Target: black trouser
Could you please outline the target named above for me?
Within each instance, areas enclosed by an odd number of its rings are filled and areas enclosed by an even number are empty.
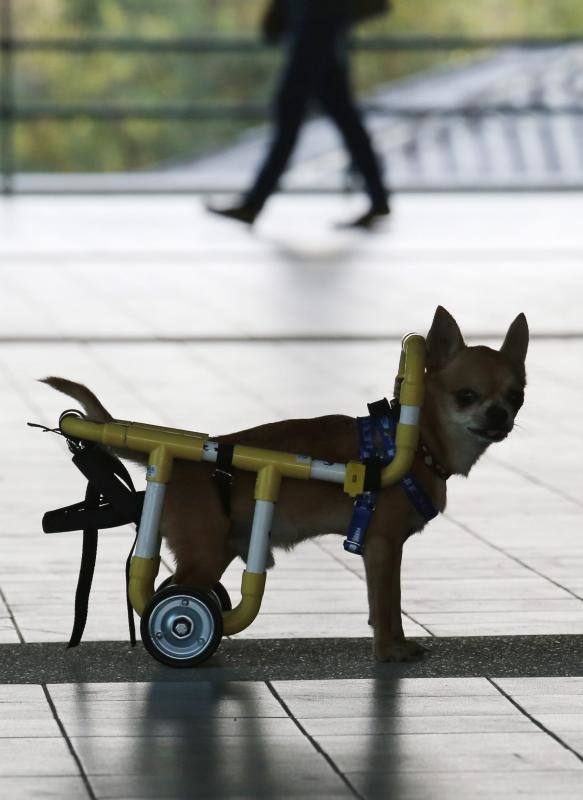
[[[269,151],[253,186],[246,196],[246,202],[259,210],[276,187],[286,167],[298,137],[299,130],[307,112],[310,100],[315,99],[336,124],[345,142],[354,166],[361,173],[372,204],[377,207],[385,205],[387,192],[383,184],[380,166],[352,96],[345,42],[346,28],[342,25],[327,24],[319,21],[303,25],[292,34],[288,60],[283,72],[275,99],[275,130]]]

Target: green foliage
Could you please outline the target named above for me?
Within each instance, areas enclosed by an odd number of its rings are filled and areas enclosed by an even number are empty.
[[[26,51],[16,55],[16,95],[22,107],[41,104],[138,106],[246,103],[267,104],[282,56],[274,50],[260,54],[102,53],[80,54]],[[105,123],[82,118],[64,122],[46,120],[16,125],[16,151],[20,170],[93,171],[144,169],[164,162],[196,157],[231,142],[247,127],[240,121],[189,122],[133,120]],[[76,37],[115,37],[178,38],[206,36],[248,38],[255,37],[265,0],[13,0],[15,35],[27,38]],[[522,0],[395,0],[395,13],[360,28],[359,35],[564,35],[583,30],[583,7],[580,0],[554,0],[552,4]],[[355,56],[355,81],[360,92],[386,81],[468,55],[428,51],[424,53],[360,53]]]

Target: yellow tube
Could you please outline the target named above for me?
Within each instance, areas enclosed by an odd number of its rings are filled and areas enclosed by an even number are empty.
[[[401,405],[422,406],[424,395],[425,353],[425,340],[422,336],[415,334],[409,334],[404,338],[402,347],[405,358],[404,373],[400,388],[399,399]]]
[[[202,460],[205,437],[138,423],[130,423],[115,420],[107,423],[99,423],[80,418],[75,414],[65,414],[60,421],[60,429],[66,436],[92,441],[106,446],[150,453],[159,448],[165,448],[168,457],[197,461]]]
[[[256,500],[264,500],[276,503],[279,491],[281,484],[281,474],[276,466],[269,464],[260,469],[257,475],[254,496]]]
[[[426,349],[424,337],[416,334],[409,334],[403,339],[399,370],[396,380],[396,392],[401,406],[421,408],[424,397],[425,354]],[[381,472],[381,483],[383,487],[391,485],[401,480],[411,468],[419,440],[419,423],[411,424],[406,424],[398,422],[396,432],[396,453],[392,462]]]
[[[390,464],[382,470],[381,477],[381,484],[383,487],[391,485],[400,481],[407,473],[411,468],[417,448],[419,436],[419,429],[418,425],[407,425],[397,424],[396,435],[396,453],[394,458]]]
[[[160,561],[160,557],[150,558],[144,558],[137,556],[133,556],[130,565],[129,583],[128,592],[130,603],[135,612],[141,616],[147,604],[154,594],[154,582],[159,570]]]
[[[223,612],[223,635],[230,635],[238,633],[248,627],[256,617],[260,609],[266,581],[266,573],[252,573],[245,570],[242,575],[241,588],[241,601],[233,610]]]
[[[234,449],[232,462],[234,467],[249,471],[259,472],[264,467],[270,465],[277,468],[280,476],[306,480],[310,478],[311,458],[279,451],[236,445]]]

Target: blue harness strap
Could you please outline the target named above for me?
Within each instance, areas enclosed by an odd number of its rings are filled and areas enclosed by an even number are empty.
[[[396,424],[392,415],[357,417],[360,445],[360,460],[368,466],[376,464],[384,467],[394,459],[396,452],[395,436]],[[364,551],[364,544],[366,533],[376,506],[378,491],[372,490],[357,496],[343,549],[355,554],[362,555]],[[411,474],[407,474],[400,482],[400,485],[419,514],[428,522],[439,513],[425,491]]]

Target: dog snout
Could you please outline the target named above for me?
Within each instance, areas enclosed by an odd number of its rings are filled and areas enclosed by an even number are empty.
[[[488,425],[502,429],[508,427],[509,415],[506,409],[499,405],[492,404],[486,411],[486,418]]]

